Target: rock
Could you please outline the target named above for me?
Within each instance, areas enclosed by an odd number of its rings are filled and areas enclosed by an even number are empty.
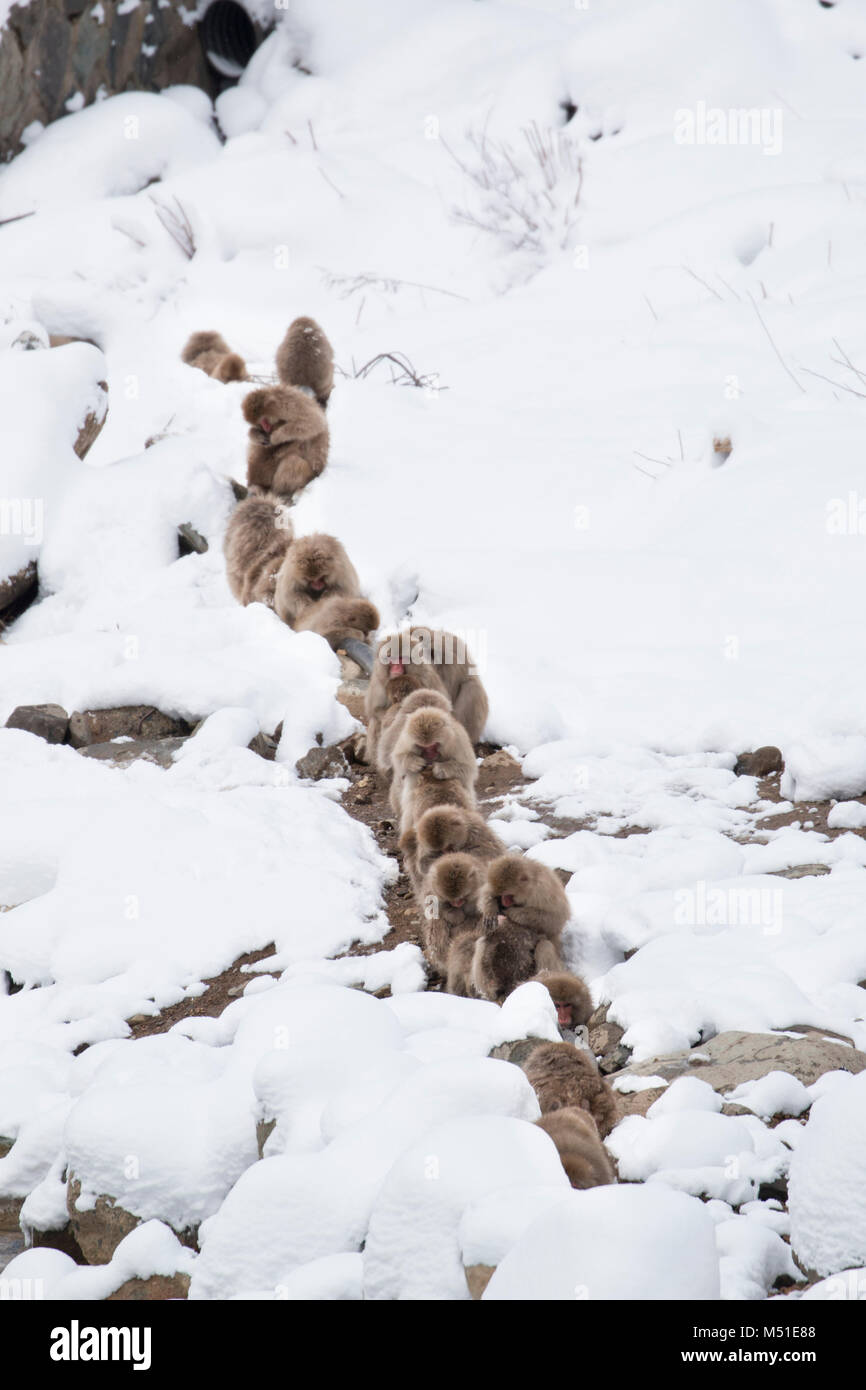
[[[327,778],[349,778],[349,766],[341,749],[337,745],[326,747],[315,746],[294,764],[300,777],[312,780],[321,780]]]
[[[97,409],[88,413],[79,429],[77,438],[73,448],[78,457],[83,460],[104,425],[108,409],[108,388],[106,382],[101,381],[97,384],[103,393],[103,397]]]
[[[75,1205],[82,1189],[78,1180],[71,1173],[67,1185],[67,1204],[72,1232],[88,1264],[107,1264],[121,1240],[140,1224],[140,1219],[116,1204],[113,1197],[100,1195],[91,1210],[79,1211]]]
[[[227,478],[237,503],[245,500],[249,493],[248,488],[237,480],[233,478]]]
[[[251,741],[248,745],[249,750],[255,753],[266,760],[274,761],[278,745],[277,741],[273,736],[260,732]]]
[[[31,1229],[31,1242],[34,1247],[38,1247],[56,1249],[69,1256],[80,1264],[86,1263],[84,1256],[79,1245],[68,1223],[60,1229],[48,1230]]]
[[[24,1198],[0,1197],[0,1233],[20,1233],[19,1217]],[[15,1141],[11,1138],[0,1135],[0,1159],[4,1158],[10,1151]]]
[[[178,549],[180,558],[192,553],[205,554],[209,548],[208,541],[189,523],[184,523],[178,526]]]
[[[753,751],[740,754],[734,768],[734,772],[736,776],[747,775],[757,777],[764,777],[772,773],[781,773],[784,769],[784,760],[781,752],[776,746],[768,745]]]
[[[16,706],[6,722],[6,727],[25,731],[43,739],[50,744],[62,744],[66,739],[69,723],[69,715],[61,706],[54,704]]]
[[[589,1044],[590,1048],[596,1056],[604,1057],[611,1053],[618,1048],[625,1030],[616,1024],[606,1022],[596,1027],[589,1027]]]
[[[783,877],[787,879],[794,880],[809,876],[819,876],[829,874],[831,870],[828,865],[820,863],[793,866],[779,871],[769,871],[770,875]]]
[[[500,749],[483,758],[482,763],[485,770],[494,771],[498,769],[502,770],[510,775],[521,776],[522,772],[520,762],[504,749]]]
[[[163,739],[175,736],[187,736],[190,732],[190,725],[184,720],[172,717],[147,704],[76,712],[70,718],[69,741],[73,747],[80,748],[90,745],[107,743],[119,737],[129,737],[148,740]]]
[[[125,1282],[113,1293],[107,1296],[106,1301],[161,1301],[187,1298],[190,1281],[189,1274],[178,1272],[171,1276],[159,1275],[152,1275],[146,1279],[134,1278]]]
[[[258,1121],[256,1125],[256,1135],[259,1159],[264,1158],[264,1149],[266,1142],[276,1125],[276,1119]]]
[[[480,1264],[465,1267],[466,1282],[472,1299],[476,1301],[480,1300],[489,1282],[496,1270],[496,1266]]]
[[[590,1032],[594,1029],[599,1027],[607,1022],[608,1012],[610,1006],[608,1001],[597,1007],[586,1022]]]
[[[618,1076],[660,1076],[669,1082],[686,1074],[697,1075],[722,1095],[744,1082],[760,1078],[775,1070],[788,1072],[808,1087],[829,1070],[843,1070],[856,1074],[866,1069],[866,1054],[841,1043],[827,1042],[823,1031],[811,1029],[799,1039],[772,1034],[731,1031],[725,1032],[694,1048],[659,1058],[628,1065],[619,1071]]]
[[[83,756],[124,766],[140,760],[149,762],[166,769],[171,768],[174,764],[174,754],[186,741],[183,737],[152,739],[130,739],[125,741],[97,743],[82,747],[78,750]]]
[[[627,1067],[632,1054],[631,1049],[619,1043],[612,1051],[603,1057],[599,1063],[599,1069],[605,1076],[618,1072]]]
[[[4,614],[13,607],[22,608],[35,596],[38,588],[38,574],[36,562],[31,561],[16,573],[0,581],[0,614]]]

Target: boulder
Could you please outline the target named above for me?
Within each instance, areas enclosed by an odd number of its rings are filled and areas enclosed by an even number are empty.
[[[106,381],[99,381],[98,386],[103,394],[99,406],[94,410],[88,412],[79,428],[74,448],[76,455],[83,460],[102,428],[107,417],[108,403],[108,389]]]
[[[153,740],[189,735],[191,726],[184,720],[172,717],[148,705],[136,705],[78,712],[72,714],[69,727],[69,741],[75,749],[96,744],[104,744],[120,737],[130,737],[134,739]]]
[[[772,773],[781,773],[785,766],[783,756],[779,748],[769,745],[740,754],[734,768],[735,776],[746,775],[757,777],[764,777]]]
[[[140,1224],[140,1219],[116,1204],[113,1197],[100,1195],[91,1209],[79,1211],[76,1205],[81,1189],[81,1183],[70,1173],[67,1186],[67,1204],[72,1232],[88,1264],[105,1264],[109,1263],[119,1242]]]
[[[113,1293],[107,1296],[106,1301],[158,1301],[187,1299],[190,1280],[190,1275],[180,1272],[171,1276],[161,1275],[152,1275],[145,1279],[135,1278],[126,1281]]]
[[[38,575],[36,561],[31,561],[15,573],[0,580],[0,615],[19,604],[23,606],[29,598],[34,597],[38,587]]]
[[[61,744],[66,740],[69,724],[69,715],[60,705],[48,704],[17,706],[6,721],[6,727],[25,731],[43,739],[50,744]]]
[[[338,745],[324,747],[315,746],[296,762],[295,767],[300,777],[312,780],[319,780],[329,778],[350,778],[349,766],[343,753]]]
[[[174,765],[174,753],[187,741],[181,737],[150,739],[131,739],[127,741],[97,743],[82,747],[78,750],[83,756],[120,766],[124,766],[137,761],[146,761],[167,769]]]

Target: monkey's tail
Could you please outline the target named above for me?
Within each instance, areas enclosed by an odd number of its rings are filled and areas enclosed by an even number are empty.
[[[343,648],[348,656],[368,674],[372,674],[374,667],[374,656],[371,646],[355,638],[346,638],[342,643]]]

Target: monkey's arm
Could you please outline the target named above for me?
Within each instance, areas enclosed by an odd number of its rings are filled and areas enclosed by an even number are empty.
[[[458,758],[449,758],[438,761],[432,765],[432,775],[438,779],[443,780],[461,780],[461,774],[464,770],[464,765]]]
[[[273,491],[281,495],[292,496],[304,488],[317,474],[299,453],[291,452],[281,458],[273,474],[271,485]]]

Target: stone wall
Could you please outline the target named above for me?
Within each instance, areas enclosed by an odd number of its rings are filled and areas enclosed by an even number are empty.
[[[0,160],[9,160],[21,147],[21,132],[33,121],[49,122],[67,113],[66,101],[78,95],[80,105],[92,102],[101,88],[106,96],[128,90],[157,90],[174,83],[193,83],[215,96],[220,84],[204,57],[195,24],[185,24],[181,14],[192,15],[196,0],[151,0],[33,0],[13,7],[5,28],[0,33]]]

